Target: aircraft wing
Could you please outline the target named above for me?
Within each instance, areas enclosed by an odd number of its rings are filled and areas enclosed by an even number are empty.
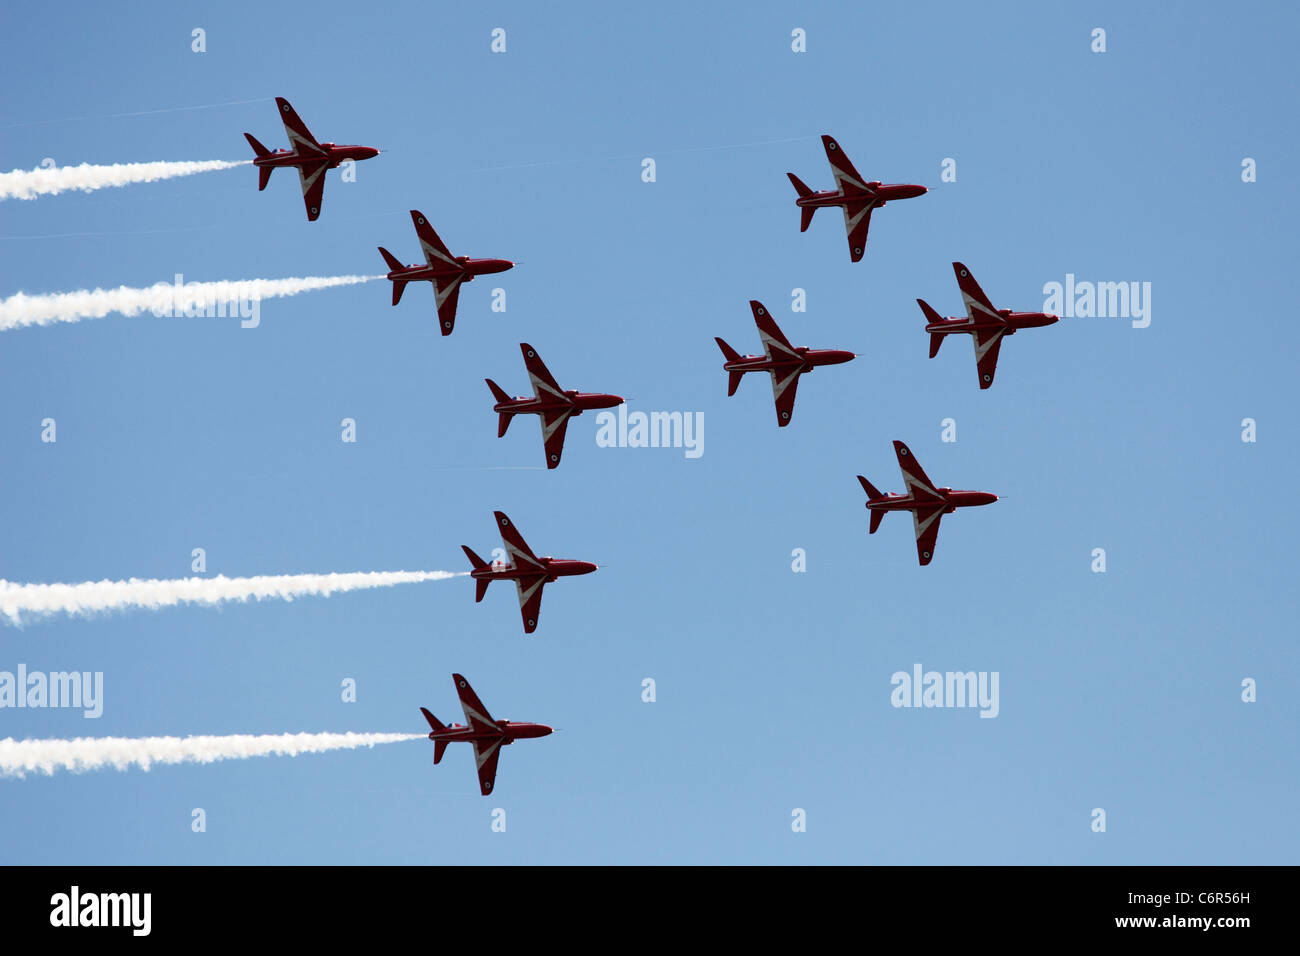
[[[543,591],[546,580],[545,575],[538,575],[514,579],[517,586],[519,600],[525,633],[533,633],[537,627]]]
[[[875,195],[869,187],[834,139],[827,135],[822,135],[822,142],[838,188],[847,195]]]
[[[954,262],[953,266],[968,316],[972,319],[993,319],[1000,322],[1004,321],[1002,316],[989,300],[966,266],[959,262]]]
[[[750,303],[766,356],[770,359],[803,361],[798,352],[789,342],[763,305],[754,299]]]
[[[526,343],[520,344],[526,366],[536,397],[543,398],[548,396],[567,400],[566,396],[534,349]]]
[[[306,162],[297,167],[308,219],[313,222],[319,217],[323,198],[323,190],[328,167],[328,163],[324,160],[315,162]]]
[[[448,267],[460,271],[462,266],[449,251],[423,214],[416,210],[411,210],[410,213],[427,263],[433,268]]]
[[[453,678],[460,701],[464,712],[468,727],[477,732],[494,731],[498,729],[497,724],[465,678],[459,674],[454,674]]]
[[[491,740],[474,740],[473,744],[478,776],[482,795],[487,796],[492,792],[502,745],[502,737]]]
[[[318,142],[287,100],[281,97],[275,97],[291,148],[302,156],[309,157],[314,154],[324,156],[326,151]]]
[[[463,279],[462,273],[450,276],[435,277],[432,281],[434,289],[441,333],[445,336],[450,335],[453,330],[456,316],[459,292]]]
[[[568,408],[543,412],[540,417],[548,469],[555,469],[560,462],[567,428],[567,423],[572,413],[572,409]]]
[[[932,559],[942,516],[945,511],[945,506],[938,505],[926,508],[918,508],[913,511],[914,525],[920,566],[928,565]]]
[[[846,203],[842,208],[844,215],[847,235],[852,261],[857,262],[863,258],[868,235],[871,213],[875,203],[874,198]]]
[[[493,513],[497,521],[503,543],[514,565],[521,570],[534,569],[541,573],[545,573],[545,566],[531,550],[510,520],[503,512],[498,511]]]
[[[919,501],[932,500],[940,503],[945,500],[925,473],[908,448],[903,442],[897,440],[893,442],[899,464],[907,490]]]
[[[988,330],[976,330],[972,335],[977,363],[977,370],[981,389],[988,389],[993,382],[1001,344],[1006,333],[1003,328]]]
[[[792,417],[797,388],[797,383],[803,368],[798,366],[788,369],[770,371],[774,395],[776,412],[779,427],[787,426]]]

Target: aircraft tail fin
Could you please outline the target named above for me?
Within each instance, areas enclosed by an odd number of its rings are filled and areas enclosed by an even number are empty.
[[[719,337],[714,338],[728,363],[737,361],[742,358],[735,350]],[[743,377],[744,372],[737,370],[729,370],[728,385],[728,397],[734,395]]]
[[[406,267],[399,260],[383,247],[377,247],[389,268],[390,272],[398,272]],[[398,305],[407,284],[407,280],[393,279],[392,306]]]
[[[461,546],[475,571],[487,569],[491,566],[467,546]],[[482,602],[491,581],[490,578],[475,578],[476,593],[475,602]]]
[[[943,324],[944,319],[924,300],[916,299],[927,321],[927,325]],[[943,333],[932,332],[930,338],[930,346],[929,357],[934,358],[938,353],[945,337]]]
[[[245,136],[254,151],[256,158],[262,158],[270,155],[270,151],[250,134],[244,133]],[[258,167],[259,179],[258,191],[263,191],[267,186],[274,168],[270,166],[262,166]]]
[[[805,198],[814,194],[794,173],[786,173],[800,198]],[[815,207],[800,207],[801,217],[800,231],[805,232],[809,227],[816,209]]]
[[[448,728],[434,716],[428,709],[421,707],[420,709],[432,729],[433,733],[444,731]],[[434,763],[438,764],[441,760],[445,752],[448,741],[444,739],[439,739],[435,741]]]
[[[859,474],[858,479],[863,489],[870,499],[876,499],[884,497],[879,490],[864,477]]]
[[[495,399],[498,404],[510,401],[510,396],[498,385],[490,379],[484,379],[490,389]],[[498,437],[504,437],[512,419],[513,415],[507,412],[499,412],[499,420]]]

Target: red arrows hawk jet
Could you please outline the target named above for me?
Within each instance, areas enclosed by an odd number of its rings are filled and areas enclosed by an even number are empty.
[[[291,148],[270,151],[248,132],[244,134],[255,153],[254,163],[259,173],[259,191],[264,190],[274,169],[282,167],[296,167],[300,177],[302,192],[309,221],[315,221],[320,215],[326,171],[337,167],[345,160],[361,161],[378,155],[379,150],[372,147],[318,142],[286,99],[277,96],[276,100]]]
[[[440,763],[449,742],[468,742],[473,745],[481,793],[485,796],[492,794],[501,748],[519,739],[537,738],[551,734],[554,728],[541,724],[494,719],[483,705],[465,678],[459,674],[452,674],[467,724],[443,725],[426,707],[419,708],[432,729],[428,737],[435,742],[434,763]]]
[[[887,201],[918,197],[928,191],[925,186],[905,184],[883,184],[878,181],[867,182],[857,171],[832,137],[823,134],[822,141],[836,181],[837,189],[814,192],[792,173],[786,173],[798,194],[796,204],[801,210],[801,233],[807,230],[817,209],[834,206],[842,206],[852,261],[857,262],[863,258],[872,210],[886,205]]]
[[[995,309],[965,265],[954,261],[953,266],[967,313],[966,318],[943,318],[922,299],[916,300],[927,320],[926,331],[930,333],[930,359],[937,355],[946,335],[957,333],[971,334],[974,346],[980,389],[988,389],[993,382],[1001,344],[1004,338],[1021,329],[1042,327],[1057,322],[1060,316],[1039,312],[1015,312]]]
[[[562,390],[551,375],[540,357],[530,345],[521,342],[520,346],[535,396],[512,398],[491,379],[485,380],[496,400],[493,410],[499,414],[498,438],[505,435],[513,416],[520,414],[537,414],[540,420],[548,469],[555,469],[560,462],[568,420],[586,410],[616,407],[625,401],[622,397],[610,394],[582,393],[575,390]]]
[[[923,567],[931,562],[942,515],[954,512],[957,508],[985,505],[997,501],[998,497],[992,493],[973,491],[956,491],[947,487],[937,487],[931,481],[903,442],[895,440],[893,444],[907,490],[905,494],[882,494],[864,477],[859,475],[858,480],[868,496],[866,507],[870,512],[869,534],[877,531],[886,512],[891,511],[910,510],[913,515],[919,562]]]
[[[426,261],[425,265],[405,265],[382,246],[378,249],[391,270],[386,277],[393,282],[392,306],[398,304],[407,283],[413,281],[430,281],[433,285],[442,336],[450,335],[454,327],[459,291],[462,283],[471,281],[478,275],[498,273],[511,269],[515,263],[502,259],[473,259],[463,256],[453,256],[423,215],[417,209],[410,212]]]
[[[491,582],[497,580],[512,581],[516,584],[525,633],[531,634],[536,630],[544,585],[556,581],[559,577],[587,574],[597,570],[597,565],[583,561],[535,556],[505,513],[498,511],[494,513],[506,551],[512,560],[507,565],[489,565],[467,546],[461,546],[472,565],[471,575],[476,585],[476,602],[481,602]]]
[[[763,305],[754,299],[750,303],[764,349],[763,356],[742,356],[719,337],[714,337],[726,360],[723,367],[729,374],[728,385],[728,397],[734,395],[745,373],[769,371],[771,375],[778,425],[782,427],[788,425],[791,419],[799,376],[823,365],[841,364],[856,357],[854,353],[837,350],[814,350],[807,347],[795,347],[791,345]]]

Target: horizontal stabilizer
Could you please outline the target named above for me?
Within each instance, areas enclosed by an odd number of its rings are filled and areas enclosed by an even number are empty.
[[[737,361],[741,359],[739,353],[731,347],[723,340],[719,337],[715,337],[715,341],[724,355],[725,359],[729,362]]]
[[[270,151],[249,133],[244,133],[245,137],[254,151],[257,158],[263,158],[271,155]]]
[[[886,512],[879,510],[872,510],[870,516],[869,534],[874,534],[878,529]]]
[[[862,487],[870,499],[874,500],[884,497],[865,477],[859,475],[857,477]]]
[[[944,319],[927,303],[923,300],[917,298],[916,302],[921,309],[927,321],[927,324],[938,324],[943,323]]]

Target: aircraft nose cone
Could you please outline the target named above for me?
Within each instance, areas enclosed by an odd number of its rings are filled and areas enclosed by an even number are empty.
[[[549,735],[554,732],[554,728],[546,725],[540,725],[541,732],[540,736],[544,736]]]
[[[587,574],[593,572],[598,569],[598,565],[590,562],[577,562],[578,574]]]

